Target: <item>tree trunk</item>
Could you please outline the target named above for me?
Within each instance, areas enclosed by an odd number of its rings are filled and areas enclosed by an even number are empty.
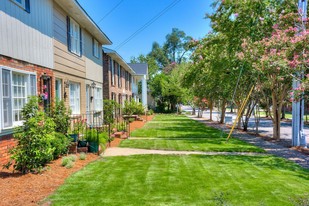
[[[196,115],[196,110],[194,106],[192,109],[192,115]]]
[[[272,93],[272,105],[273,109],[272,110],[273,116],[272,121],[273,119],[273,138],[278,140],[279,138],[280,140],[280,126],[281,114],[282,102],[280,103],[277,99],[277,97],[274,90]]]
[[[284,106],[283,104],[282,109],[281,119],[285,119],[285,104]]]
[[[248,124],[253,111],[256,104],[256,102],[250,101],[250,104],[249,102],[248,106],[245,116],[245,120],[243,122],[244,131],[247,131],[248,129]]]
[[[209,102],[210,116],[210,121],[212,121],[212,117],[213,107],[213,102],[211,101]]]
[[[226,108],[226,100],[223,100],[221,106],[221,114],[220,123],[223,124],[224,123]]]

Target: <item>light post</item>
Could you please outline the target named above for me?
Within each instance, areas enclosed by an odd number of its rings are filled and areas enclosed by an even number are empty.
[[[304,117],[304,104],[303,93],[299,101],[295,102],[293,100],[292,107],[292,146],[301,146],[306,147],[306,137],[303,130],[304,124],[303,115]],[[301,19],[302,21],[299,30],[299,32],[304,31],[305,29],[304,21],[306,21],[307,15],[307,0],[298,0],[298,5],[299,13],[301,13]],[[293,89],[299,88],[300,83],[301,85],[300,80],[296,79],[293,79]],[[297,74],[297,78],[302,79],[303,77],[303,72],[299,73],[301,74]]]

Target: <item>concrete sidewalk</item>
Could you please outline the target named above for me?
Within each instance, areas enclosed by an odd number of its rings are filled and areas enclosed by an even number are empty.
[[[126,156],[135,155],[152,154],[171,155],[237,155],[256,156],[264,156],[268,154],[262,153],[240,152],[209,152],[189,151],[178,151],[160,150],[156,150],[140,149],[130,148],[110,147],[112,148],[107,148],[104,153],[103,156],[107,157],[110,156]]]

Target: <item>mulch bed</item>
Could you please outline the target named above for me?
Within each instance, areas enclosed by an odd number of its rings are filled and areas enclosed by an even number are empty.
[[[23,174],[16,172],[14,173],[11,168],[10,170],[0,168],[0,206],[17,206],[22,205],[31,206],[38,205],[47,197],[55,191],[58,187],[64,183],[65,179],[85,166],[91,162],[96,160],[100,157],[95,154],[88,153],[86,160],[81,160],[77,159],[73,168],[69,169],[65,168],[61,164],[62,159],[60,158],[48,164],[46,171],[45,171],[40,174],[32,174],[32,173],[23,175]],[[147,122],[143,121],[135,121],[130,124],[131,131],[141,127]],[[111,147],[115,147],[119,145],[122,139],[116,138],[111,143]],[[147,116],[147,121],[152,120],[153,116]],[[42,205],[49,205],[49,203],[47,202]],[[143,119],[146,120],[146,116],[142,116]]]

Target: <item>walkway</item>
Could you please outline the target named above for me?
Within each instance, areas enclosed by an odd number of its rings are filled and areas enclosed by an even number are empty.
[[[268,154],[259,153],[241,152],[209,152],[189,151],[178,151],[158,150],[152,150],[142,149],[126,148],[114,147],[110,147],[112,148],[107,148],[104,153],[103,156],[107,157],[108,156],[128,156],[133,155],[152,154],[171,155],[237,155],[256,156],[264,156]]]
[[[284,158],[292,161],[305,168],[309,169],[309,155],[306,155],[299,152],[280,145],[267,141],[263,140],[262,138],[251,135],[241,131],[235,130],[234,129],[233,136],[233,137],[237,137],[237,138],[247,142],[258,147],[262,148],[270,154]],[[208,126],[216,128],[221,130],[224,132],[229,133],[230,129],[230,128],[223,124],[219,124],[214,122],[210,122],[203,118],[197,118],[194,116],[187,116],[190,118],[205,124]]]

